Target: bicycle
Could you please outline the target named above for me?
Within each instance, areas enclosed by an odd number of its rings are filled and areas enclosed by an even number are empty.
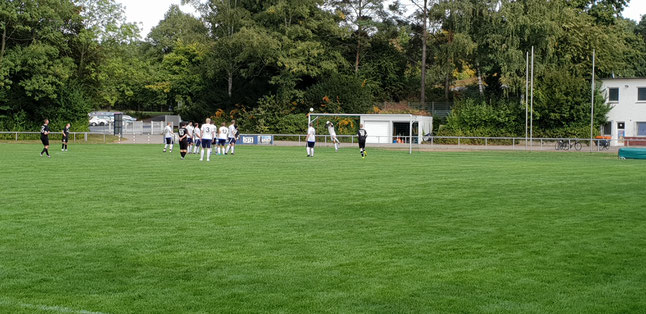
[[[609,150],[610,145],[610,141],[608,140],[599,140],[601,141],[597,141],[597,146],[598,146],[600,151],[607,150],[605,151]]]
[[[577,151],[580,151],[582,148],[582,144],[577,140],[575,140],[572,144],[572,141],[560,140],[556,143],[556,150],[568,150],[572,148],[573,148]]]

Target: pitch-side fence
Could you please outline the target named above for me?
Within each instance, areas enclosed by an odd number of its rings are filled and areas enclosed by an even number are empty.
[[[526,141],[524,137],[474,137],[452,136],[424,136],[420,144],[417,136],[369,136],[367,147],[379,147],[409,149],[409,140],[413,140],[413,149],[445,148],[450,149],[481,149],[504,150],[561,150],[576,151],[576,147],[581,147],[581,151],[606,151],[611,140],[601,139],[569,138],[536,138]],[[70,143],[115,143],[158,144],[163,142],[162,134],[142,135],[124,135],[124,137],[113,136],[102,132],[70,132]],[[263,144],[281,146],[296,146],[305,144],[306,135],[302,134],[242,134],[242,136],[258,136],[271,138],[270,142]],[[38,141],[40,137],[40,132],[19,132],[0,132],[0,140],[7,142]],[[358,142],[357,135],[337,135],[342,147],[355,146]],[[317,135],[317,146],[333,146],[329,135]],[[619,142],[620,146],[635,146],[641,144],[629,139],[624,139]],[[50,133],[50,140],[52,145],[61,140],[61,133]],[[608,147],[611,151],[617,147]],[[580,146],[575,144],[580,142]]]

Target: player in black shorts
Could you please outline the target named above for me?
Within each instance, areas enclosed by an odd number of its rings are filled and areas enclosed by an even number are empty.
[[[45,118],[44,123],[41,127],[41,132],[40,130],[41,137],[41,141],[44,147],[40,154],[41,158],[43,155],[45,152],[48,158],[52,157],[50,156],[48,151],[49,145],[49,137],[48,137],[50,130],[48,125],[50,120],[46,119]]]
[[[65,127],[61,133],[62,133],[62,151],[67,151],[68,149],[69,134],[70,126],[71,126],[69,122]]]
[[[358,135],[358,139],[360,151],[361,155],[364,160],[367,155],[367,153],[365,149],[367,136],[367,132],[364,128],[363,124],[360,124],[360,128],[357,134]]]
[[[182,122],[178,131],[179,136],[180,152],[182,161],[184,158],[185,160],[185,155],[187,154],[188,144],[189,144],[188,139],[188,131],[186,127],[186,122]]]

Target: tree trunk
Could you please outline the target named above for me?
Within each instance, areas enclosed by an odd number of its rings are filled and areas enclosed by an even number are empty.
[[[85,54],[85,50],[83,48],[80,54],[79,66],[78,70],[78,74],[79,78],[83,79],[84,58]]]
[[[359,66],[360,60],[361,36],[361,28],[359,25],[358,33],[358,37],[356,54],[355,69],[355,74],[358,73]]]
[[[362,19],[362,4],[361,0],[359,2],[359,7],[357,19],[358,32],[357,33],[357,48],[356,53],[355,70],[355,74],[358,73],[359,66],[360,60],[361,37],[362,33],[361,21]]]
[[[7,27],[5,24],[5,28],[3,30],[2,39],[0,49],[0,69],[1,67],[1,62],[3,58],[5,51],[6,43],[6,39]]]
[[[427,34],[427,21],[428,17],[427,8],[427,0],[424,0],[423,15],[423,19],[424,19],[423,23],[422,38],[422,49],[421,72],[421,82],[420,101],[423,107],[425,103],[425,86],[426,68]]]
[[[229,98],[231,98],[232,94],[233,75],[232,71],[228,70],[227,72],[228,76],[228,90],[227,88]]]
[[[482,77],[480,68],[479,66],[477,70],[478,72],[478,84],[480,95],[483,95],[484,91],[484,89]]]
[[[448,102],[449,99],[450,83],[450,73],[446,75],[445,80],[445,98]]]

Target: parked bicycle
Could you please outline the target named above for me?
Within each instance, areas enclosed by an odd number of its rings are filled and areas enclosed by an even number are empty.
[[[574,140],[574,142],[566,140],[559,140],[556,144],[556,150],[568,150],[573,148],[577,151],[579,151],[582,149],[582,145],[578,140]]]
[[[610,141],[605,139],[603,140],[596,141],[600,151],[607,150],[609,150],[610,145]]]

